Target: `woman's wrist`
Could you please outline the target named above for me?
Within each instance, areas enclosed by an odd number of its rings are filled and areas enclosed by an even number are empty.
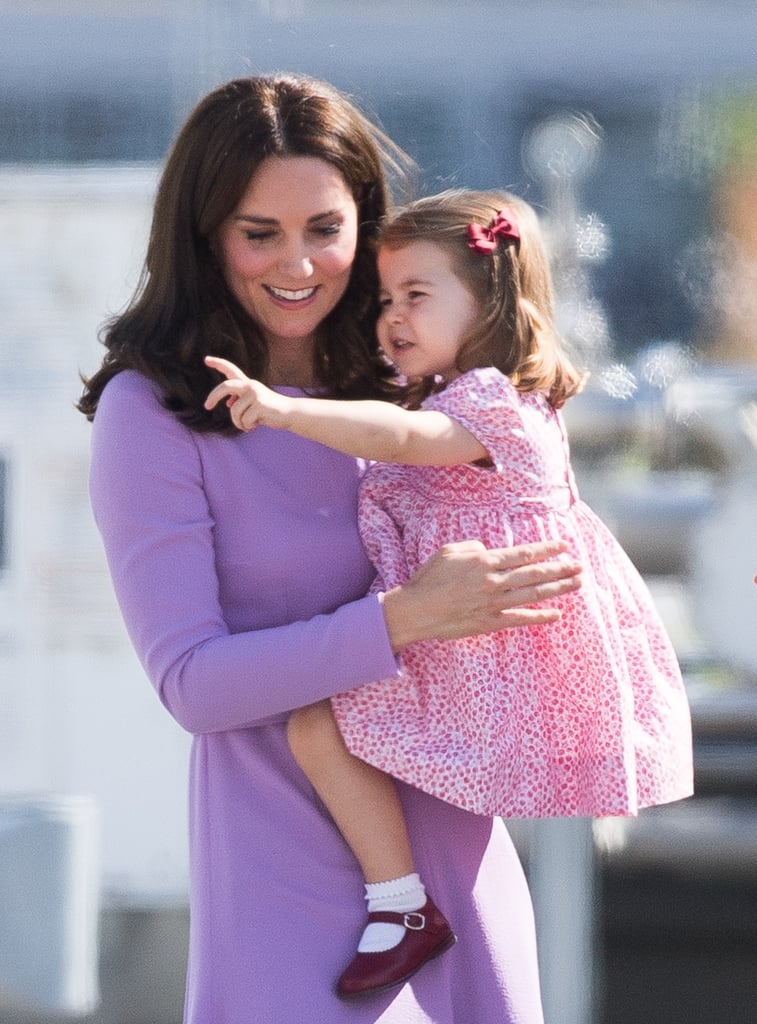
[[[418,634],[416,616],[408,609],[407,592],[403,587],[398,586],[380,595],[389,643],[394,654],[398,654],[409,644],[425,637]]]

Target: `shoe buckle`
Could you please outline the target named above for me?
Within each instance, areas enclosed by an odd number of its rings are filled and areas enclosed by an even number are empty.
[[[404,914],[404,926],[409,930],[423,930],[426,925],[426,918],[422,913],[416,912],[412,912]]]

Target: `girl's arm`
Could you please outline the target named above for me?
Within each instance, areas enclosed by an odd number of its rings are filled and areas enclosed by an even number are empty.
[[[338,401],[285,396],[271,390],[258,381],[249,378],[231,362],[217,357],[206,357],[205,363],[228,378],[213,389],[206,400],[205,407],[211,409],[226,399],[234,423],[240,430],[250,430],[260,425],[289,431],[355,457],[386,462],[398,462],[410,465],[459,465],[489,458],[487,450],[464,426],[443,413],[432,410],[410,411],[383,401]]]

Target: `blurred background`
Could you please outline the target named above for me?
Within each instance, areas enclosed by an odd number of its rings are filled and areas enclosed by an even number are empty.
[[[157,173],[177,127],[201,95],[228,77],[273,70],[302,71],[326,78],[347,93],[418,161],[421,192],[452,186],[508,186],[531,201],[542,216],[553,256],[561,330],[592,375],[588,389],[567,408],[578,481],[584,495],[611,525],[650,584],[683,664],[695,721],[697,796],[630,821],[511,824],[534,889],[548,1024],[753,1024],[757,1016],[757,493],[757,9],[752,0],[473,0],[463,6],[454,0],[214,0],[0,0],[0,1024],[81,1020],[90,1024],[180,1024],[187,928],[185,814],[186,738],[163,711],[130,651],[113,599],[87,496],[88,425],[74,409],[80,382],[99,363],[98,326],[125,303],[138,280]]]

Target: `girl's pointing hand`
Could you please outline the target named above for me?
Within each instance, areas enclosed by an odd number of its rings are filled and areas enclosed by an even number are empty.
[[[224,375],[226,379],[217,385],[207,396],[204,405],[207,410],[212,410],[224,399],[229,409],[232,421],[239,430],[249,431],[260,425],[278,428],[286,428],[290,402],[288,398],[273,391],[260,382],[249,377],[233,363],[220,357],[208,356],[203,359],[206,365]]]

